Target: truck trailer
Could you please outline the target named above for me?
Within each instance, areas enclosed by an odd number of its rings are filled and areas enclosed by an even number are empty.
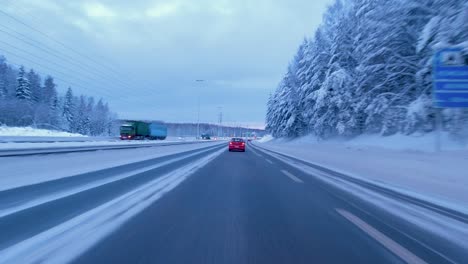
[[[167,136],[167,128],[164,124],[139,121],[125,121],[120,127],[120,140],[142,140],[146,139],[153,140],[165,140]]]

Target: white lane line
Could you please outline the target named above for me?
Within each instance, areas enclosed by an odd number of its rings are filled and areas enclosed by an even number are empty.
[[[263,158],[263,155],[260,154],[255,151],[251,150],[255,155],[261,158]]]
[[[404,261],[409,264],[426,264],[426,262],[396,242],[362,220],[348,211],[341,209],[335,209],[338,213],[355,225],[371,237],[377,241],[390,251],[396,255]]]
[[[264,158],[264,157],[261,153],[254,151],[254,154],[258,156],[259,157]]]
[[[271,160],[267,159],[266,160],[267,162],[271,164],[274,164]]]
[[[289,172],[285,170],[282,170],[280,171],[294,181],[298,183],[303,183],[303,181]]]

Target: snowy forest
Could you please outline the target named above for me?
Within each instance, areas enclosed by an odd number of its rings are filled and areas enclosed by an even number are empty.
[[[112,133],[112,124],[115,119],[115,115],[110,111],[108,105],[101,99],[97,101],[92,97],[81,95],[75,95],[70,86],[64,95],[60,95],[57,91],[57,85],[51,76],[42,77],[32,69],[28,70],[22,66],[17,69],[8,64],[4,56],[0,56],[0,125],[15,126],[32,126],[32,127],[66,131],[79,134],[96,136],[101,135],[108,135]]]
[[[396,134],[424,134],[434,130],[436,109],[432,108],[432,56],[437,49],[457,45],[462,47],[468,53],[468,4],[466,0],[337,0],[328,9],[323,18],[322,23],[313,36],[305,39],[287,68],[286,73],[274,93],[270,95],[267,107],[266,128],[274,137],[295,137],[311,134],[323,139],[338,136],[354,136],[366,133],[380,134],[384,136]],[[468,111],[463,109],[442,109],[443,130],[458,138],[468,138]]]

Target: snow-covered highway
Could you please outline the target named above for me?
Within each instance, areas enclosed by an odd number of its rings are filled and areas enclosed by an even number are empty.
[[[258,144],[248,144],[247,153],[229,153],[226,142],[208,142],[210,143],[163,146],[157,148],[121,149],[104,151],[0,158],[0,164],[4,172],[0,179],[0,263],[278,263],[461,263],[468,258],[467,248],[468,222],[466,215],[383,187],[370,184],[275,151],[271,151]]]
[[[61,143],[53,142],[45,142],[46,144],[42,144],[44,142],[36,143],[26,142],[29,144],[13,143],[5,147],[0,145],[0,157],[28,156],[33,155],[58,154],[95,151],[106,150],[131,149],[179,145],[192,144],[196,144],[207,143],[202,141],[134,141],[130,142],[118,141],[92,141],[88,142],[73,141],[71,142]],[[38,147],[41,143],[43,147]]]

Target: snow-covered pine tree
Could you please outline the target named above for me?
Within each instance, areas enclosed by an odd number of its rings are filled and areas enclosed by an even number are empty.
[[[280,111],[280,107],[278,98],[282,88],[280,84],[275,91],[271,97],[269,107],[267,110],[267,116],[266,120],[267,122],[266,127],[268,132],[269,131],[273,136],[277,137],[281,136],[279,132],[279,126],[281,123],[280,116],[278,112],[279,109]]]
[[[270,134],[275,135],[276,133],[276,119],[275,110],[277,109],[277,105],[275,100],[276,92],[275,90],[274,94],[270,94],[269,99],[267,103],[266,123],[266,128],[265,128]]]
[[[431,60],[435,49],[448,45],[458,45],[465,48],[468,54],[468,3],[464,0],[337,0],[327,11],[324,16],[323,23],[317,30],[313,39],[304,41],[299,48],[302,59],[298,60],[296,74],[299,91],[299,104],[309,131],[323,137],[339,134],[352,135],[367,132],[384,134],[426,132],[431,130],[433,125],[433,113],[431,98],[432,83],[431,76]],[[290,130],[289,114],[290,104],[287,99],[291,90],[286,77],[291,75],[286,74],[268,103],[267,121],[268,129],[278,136],[286,136]],[[460,124],[468,123],[468,111],[446,110],[444,121],[448,130],[455,134],[468,127]]]
[[[95,118],[93,117],[95,114],[94,97],[89,97],[87,98],[86,111],[86,125],[88,128],[88,132],[89,134],[94,136],[97,135],[96,132],[95,127],[93,127],[94,123],[91,121]]]
[[[312,51],[313,59],[310,67],[308,70],[311,79],[307,87],[307,91],[303,94],[305,95],[302,100],[305,100],[305,104],[309,106],[304,109],[309,128],[314,134],[319,136],[320,125],[317,121],[321,118],[323,114],[320,110],[321,106],[321,102],[318,102],[321,98],[320,90],[328,72],[328,63],[331,57],[330,48],[330,41],[323,28],[323,26],[316,31],[314,39],[314,46]]]
[[[59,126],[59,116],[60,116],[58,104],[58,94],[56,89],[56,85],[52,76],[47,76],[44,82],[43,95],[43,101],[49,108],[49,121],[50,125],[54,126]]]
[[[56,87],[53,77],[49,76],[47,76],[44,82],[43,95],[44,102],[54,111],[57,107],[57,96],[58,98]]]
[[[17,81],[16,96],[17,99],[26,101],[30,102],[32,100],[31,96],[31,92],[29,80],[28,81],[26,74],[25,69],[22,65],[19,69]]]
[[[2,56],[0,56],[0,99],[8,97],[7,96],[7,74],[8,66],[6,63],[6,59]]]
[[[87,114],[87,110],[86,97],[82,95],[81,94],[78,101],[78,105],[76,111],[76,115],[75,121],[76,127],[76,131],[81,134],[86,135],[89,133],[89,122]]]
[[[39,75],[35,73],[36,72],[32,69],[31,69],[28,74],[27,77],[29,81],[30,85],[31,95],[32,101],[34,101],[36,103],[40,102],[42,98],[42,94],[41,79]]]
[[[91,115],[91,133],[96,136],[105,134],[106,132],[106,125],[108,116],[102,97],[97,103]]]
[[[281,134],[287,137],[297,137],[303,135],[306,128],[303,118],[299,97],[299,84],[297,76],[297,65],[298,61],[302,60],[302,54],[300,49],[298,55],[294,59],[293,63],[288,67],[288,71],[284,79],[283,86],[283,98],[284,102],[283,107],[283,111],[281,112],[283,123],[285,122],[282,133]]]
[[[75,108],[73,92],[71,87],[69,87],[66,92],[64,100],[62,116],[64,117],[66,124],[67,130],[70,132],[75,132],[74,119]]]

